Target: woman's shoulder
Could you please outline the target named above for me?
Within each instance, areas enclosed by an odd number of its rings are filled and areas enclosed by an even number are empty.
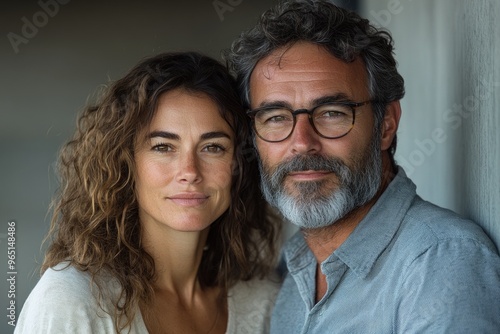
[[[46,270],[28,297],[22,308],[16,327],[16,333],[31,333],[36,332],[49,333],[88,333],[95,329],[93,319],[99,318],[99,329],[106,331],[107,327],[113,328],[113,322],[110,314],[109,303],[103,299],[99,302],[97,286],[88,272],[81,271],[65,262]],[[106,284],[102,289],[114,288],[111,284]]]
[[[72,289],[77,289],[73,292],[77,293],[82,290],[88,291],[91,283],[91,278],[89,273],[85,271],[81,271],[77,269],[68,262],[62,262],[55,266],[47,269],[43,274],[33,291],[40,290],[42,291],[49,288],[59,287],[63,292]]]
[[[119,285],[113,278],[102,275],[92,277],[88,271],[82,271],[69,264],[68,262],[63,262],[53,267],[49,268],[45,271],[33,290],[31,294],[48,302],[53,302],[59,305],[73,301],[83,304],[95,306],[98,301],[98,287],[110,297],[119,292]]]
[[[271,276],[263,279],[254,279],[247,281],[240,281],[234,287],[229,290],[228,297],[228,305],[229,317],[227,333],[253,332],[258,333],[268,333],[271,313],[280,287],[280,279],[276,276]]]
[[[90,274],[87,272],[79,270],[65,262],[63,262],[45,271],[29,296],[27,302],[31,299],[35,299],[49,304],[53,303],[59,305],[63,304],[68,304],[72,305],[71,301],[78,301],[78,303],[87,302],[90,298],[94,289]]]
[[[279,277],[276,275],[272,275],[264,278],[256,278],[246,281],[241,281],[237,283],[234,287],[229,290],[229,298],[253,300],[260,300],[261,302],[267,299],[271,300],[273,302],[279,290],[281,283]]]

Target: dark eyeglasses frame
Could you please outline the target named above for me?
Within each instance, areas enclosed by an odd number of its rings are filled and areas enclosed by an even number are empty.
[[[309,122],[316,134],[323,138],[328,139],[337,139],[345,136],[351,131],[354,126],[355,120],[355,109],[362,106],[375,102],[374,100],[369,100],[361,102],[330,102],[324,103],[317,105],[311,109],[299,109],[295,110],[285,107],[279,107],[279,108],[288,110],[292,113],[293,119],[293,124],[292,128],[290,132],[284,139],[278,140],[268,140],[262,137],[261,136],[256,129],[255,124],[255,115],[259,112],[264,110],[273,109],[277,109],[277,107],[271,107],[267,106],[247,111],[247,115],[252,119],[252,126],[254,130],[258,137],[267,142],[281,142],[289,138],[293,132],[295,128],[296,122],[296,116],[300,114],[307,114],[308,116]],[[351,127],[346,133],[340,136],[330,137],[324,135],[319,132],[316,128],[313,121],[312,116],[315,110],[320,107],[325,105],[340,105],[350,107],[352,112],[353,117]]]

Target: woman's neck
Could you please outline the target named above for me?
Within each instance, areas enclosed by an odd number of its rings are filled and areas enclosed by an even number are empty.
[[[197,278],[198,271],[208,234],[208,229],[201,232],[182,232],[170,230],[164,233],[150,233],[144,232],[143,243],[145,250],[155,259],[156,279],[154,283],[154,295],[151,304],[141,304],[141,312],[146,326],[150,333],[165,333],[166,331],[174,333],[207,333],[212,334],[225,333],[228,316],[226,296],[219,287],[202,287]]]
[[[153,258],[155,263],[156,279],[154,284],[155,290],[172,293],[186,302],[193,300],[193,296],[200,287],[197,277],[198,270],[200,265],[203,252],[208,234],[208,229],[200,232],[182,232],[176,231],[166,228],[165,230],[148,233],[148,231],[144,231],[143,242],[144,248]]]

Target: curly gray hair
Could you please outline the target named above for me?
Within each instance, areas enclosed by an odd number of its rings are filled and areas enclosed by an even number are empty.
[[[397,70],[397,64],[393,54],[393,41],[389,32],[377,29],[366,19],[351,11],[336,6],[326,0],[291,0],[282,2],[265,12],[256,26],[240,35],[233,43],[230,49],[225,51],[223,55],[229,68],[236,76],[242,97],[247,108],[250,104],[249,80],[253,70],[259,61],[280,47],[289,46],[298,41],[308,41],[322,46],[337,58],[349,63],[360,56],[364,62],[368,74],[370,98],[376,102],[372,104],[378,129],[384,117],[386,105],[390,102],[400,100],[404,95],[404,80]],[[395,136],[389,151],[392,162],[396,147],[397,140]]]

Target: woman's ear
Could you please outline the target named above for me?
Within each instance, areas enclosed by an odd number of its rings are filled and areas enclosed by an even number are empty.
[[[398,127],[401,114],[401,109],[399,100],[397,101],[393,101],[389,103],[386,107],[385,114],[382,124],[381,143],[381,150],[383,151],[389,149],[394,138],[397,132]]]

